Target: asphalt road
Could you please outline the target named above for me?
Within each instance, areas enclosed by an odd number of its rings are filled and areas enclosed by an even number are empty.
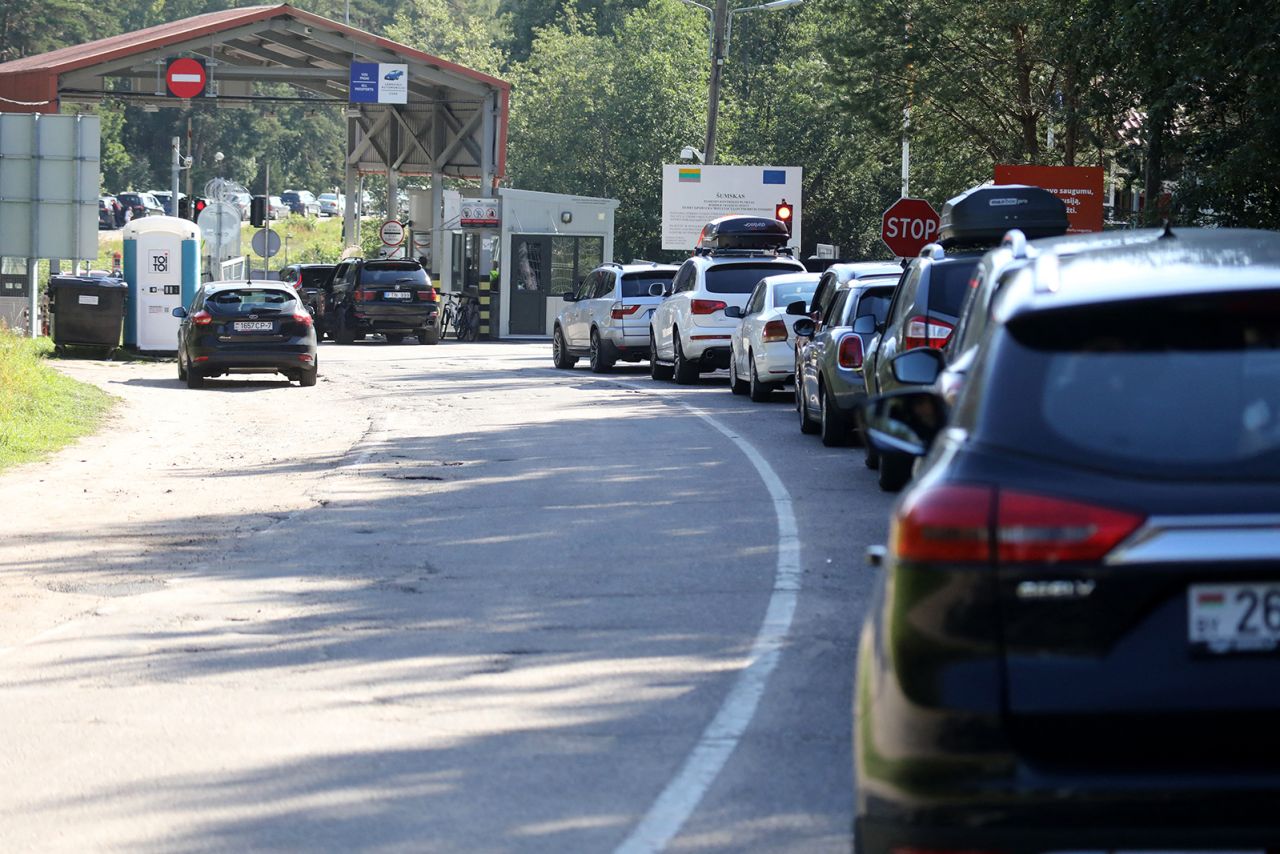
[[[373,340],[345,348],[321,346],[321,385],[309,390],[261,379],[214,380],[198,392],[178,385],[171,365],[74,363],[65,369],[125,398],[108,429],[51,459],[0,476],[0,771],[0,846],[3,850],[848,851],[851,805],[849,709],[856,637],[872,576],[860,559],[865,545],[883,542],[889,503],[854,449],[827,449],[799,432],[789,393],[766,405],[730,395],[723,373],[690,388],[651,382],[643,365],[606,376],[550,368],[549,344],[389,345]]]

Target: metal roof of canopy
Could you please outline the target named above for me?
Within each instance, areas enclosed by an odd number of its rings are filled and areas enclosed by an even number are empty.
[[[353,61],[393,63],[408,65],[408,104],[353,104],[348,111],[348,170],[405,174],[432,174],[478,179],[486,189],[504,172],[510,83],[291,6],[283,4],[212,12],[0,64],[0,111],[57,112],[62,104],[97,103],[106,97],[162,106],[188,103],[166,94],[163,77],[166,60],[182,55],[204,58],[216,95],[203,100],[233,107],[288,99],[348,107],[349,67]],[[297,92],[296,99],[257,94],[254,83],[289,83]]]

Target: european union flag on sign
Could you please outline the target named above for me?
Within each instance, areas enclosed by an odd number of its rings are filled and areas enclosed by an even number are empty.
[[[763,171],[763,184],[768,185],[785,185],[786,181],[785,170],[775,170],[767,169]]]

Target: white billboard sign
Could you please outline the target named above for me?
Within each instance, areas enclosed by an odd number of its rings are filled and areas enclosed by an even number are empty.
[[[717,217],[734,214],[774,217],[777,205],[784,201],[793,207],[793,233],[790,245],[799,249],[803,214],[802,167],[663,165],[662,249],[689,250],[693,248],[704,225]]]
[[[0,113],[0,257],[94,260],[98,257],[98,196],[100,180],[100,117],[93,115]]]

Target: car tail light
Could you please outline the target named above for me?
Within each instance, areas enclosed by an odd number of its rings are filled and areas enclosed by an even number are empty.
[[[618,320],[627,318],[635,314],[641,307],[639,304],[625,305],[617,302],[611,309],[610,315],[612,319]]]
[[[762,331],[762,340],[764,343],[777,342],[785,342],[788,338],[788,334],[785,322],[779,319],[775,319],[767,322]]]
[[[690,303],[690,309],[692,314],[697,315],[710,315],[717,311],[721,311],[728,307],[724,301],[715,300],[693,299]]]
[[[1014,490],[1001,490],[998,502],[996,536],[998,557],[1003,562],[1027,562],[1094,561],[1102,558],[1143,523],[1145,517],[1133,513],[1070,500],[1027,493]]]
[[[863,366],[864,354],[861,338],[856,334],[848,334],[841,339],[837,357],[839,367],[847,369],[859,369]]]
[[[292,320],[305,326],[313,326],[313,319],[309,312],[303,311],[295,311],[292,315]]]
[[[191,320],[193,324],[201,326],[206,326],[212,323],[212,316],[207,310],[200,310],[191,315]]]
[[[904,350],[908,350],[922,347],[941,348],[946,344],[953,331],[953,325],[935,319],[931,320],[923,316],[915,316],[908,321],[904,338]]]
[[[891,522],[890,543],[897,558],[914,561],[977,563],[990,562],[993,558],[1010,563],[1048,563],[1100,560],[1144,522],[1143,515],[1073,500],[987,486],[952,484],[918,490],[908,496]]]
[[[417,299],[420,301],[436,302],[437,298],[436,292],[434,288],[428,288],[430,289],[417,291]]]
[[[944,485],[911,492],[891,520],[890,547],[896,558],[913,561],[942,562],[989,562],[991,558],[990,535],[991,515],[996,492],[992,487],[971,485]]]
[[[367,302],[377,300],[377,291],[357,290],[353,292],[353,299],[357,302]]]

